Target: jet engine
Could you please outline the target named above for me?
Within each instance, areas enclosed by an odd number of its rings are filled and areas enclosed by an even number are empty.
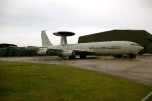
[[[39,48],[39,50],[37,52],[38,55],[46,55],[53,56],[57,55],[56,51],[54,50],[53,50],[46,48]]]
[[[37,52],[38,55],[46,55],[47,48],[39,48],[39,50]]]
[[[71,50],[63,50],[60,55],[62,57],[75,58],[76,56],[75,52]]]
[[[54,50],[49,49],[46,51],[46,55],[53,56],[57,55],[56,51]]]

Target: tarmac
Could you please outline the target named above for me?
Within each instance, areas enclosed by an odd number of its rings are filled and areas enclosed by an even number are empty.
[[[12,61],[29,62],[39,63],[54,64],[63,65],[86,69],[102,72],[112,75],[118,76],[124,78],[130,79],[130,80],[144,84],[152,87],[152,56],[150,55],[146,55],[148,56],[137,56],[137,58],[135,59],[120,59],[114,58],[110,56],[93,56],[89,57],[86,59],[78,59],[80,58],[70,60],[68,59],[62,59],[58,57],[54,56],[43,56],[25,57],[0,57],[0,61]]]

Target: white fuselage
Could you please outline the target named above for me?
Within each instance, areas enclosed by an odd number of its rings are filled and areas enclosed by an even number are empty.
[[[71,44],[66,45],[62,46],[61,45],[53,46],[49,46],[46,48],[51,49],[56,49],[71,50],[77,50],[88,51],[96,53],[94,54],[104,55],[108,55],[123,54],[135,54],[143,49],[143,47],[133,42],[125,41],[108,41],[106,42],[97,42],[87,43]]]

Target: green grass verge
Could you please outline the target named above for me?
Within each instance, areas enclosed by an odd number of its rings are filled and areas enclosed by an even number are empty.
[[[64,66],[53,65],[45,64],[27,63],[15,62],[4,62],[0,61],[0,101],[116,101],[114,100],[121,101],[139,101],[145,96],[152,90],[152,88],[147,86],[130,81],[126,79],[121,78],[112,76],[102,73],[100,73],[93,71],[70,67]]]

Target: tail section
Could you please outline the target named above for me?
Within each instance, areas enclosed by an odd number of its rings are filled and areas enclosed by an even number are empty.
[[[43,31],[41,31],[41,36],[42,42],[42,46],[52,46],[53,45],[50,41],[47,35],[46,34],[45,30]]]

